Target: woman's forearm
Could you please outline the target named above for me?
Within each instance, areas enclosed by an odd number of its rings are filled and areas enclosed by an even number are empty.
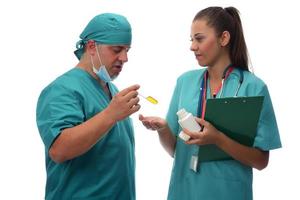
[[[166,151],[173,157],[174,157],[175,148],[176,144],[176,138],[172,133],[168,125],[167,127],[160,130],[158,130],[159,138],[161,144]]]
[[[250,147],[248,147],[237,142],[228,137],[224,134],[220,132],[216,145],[224,151],[226,152],[230,155],[235,159],[246,165],[250,166],[259,170],[261,170],[265,168],[268,164],[269,156],[269,152],[267,151],[263,151],[256,148]]]

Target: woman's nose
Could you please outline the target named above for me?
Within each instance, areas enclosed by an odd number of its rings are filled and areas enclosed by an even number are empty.
[[[196,51],[198,48],[197,44],[194,42],[192,42],[190,48],[191,51]]]

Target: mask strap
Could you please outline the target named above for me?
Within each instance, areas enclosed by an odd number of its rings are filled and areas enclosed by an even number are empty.
[[[100,66],[104,65],[102,63],[102,61],[99,54],[98,48],[97,44],[96,46],[97,56],[100,62]]]
[[[93,72],[97,74],[97,73],[100,69],[101,68],[97,69],[96,69],[93,61],[92,56],[90,56],[93,68]],[[100,57],[97,45],[95,45],[96,47],[97,56],[100,62],[100,66],[102,66],[102,62]]]
[[[98,72],[97,71],[94,65],[94,63],[92,57],[93,56],[90,56],[91,60],[94,73]]]

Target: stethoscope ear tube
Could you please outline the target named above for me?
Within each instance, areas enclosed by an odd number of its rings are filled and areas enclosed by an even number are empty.
[[[242,69],[238,69],[240,74],[239,84],[236,91],[234,95],[234,97],[237,97],[239,90],[244,80],[244,74]]]
[[[240,81],[236,91],[234,95],[234,97],[237,97],[237,95],[241,86],[242,82]]]
[[[198,112],[197,116],[201,117],[202,111],[203,111],[204,93],[206,93],[206,85],[205,87],[206,82],[206,78],[203,77],[201,84],[200,92],[200,96],[198,106],[199,104],[198,110]],[[239,79],[239,83],[237,88],[235,92],[233,97],[237,97],[239,91],[242,84],[244,80],[244,74],[242,69],[238,68],[237,68],[239,71],[239,75],[240,75]],[[223,88],[225,80],[225,77],[228,69],[227,67],[223,74],[222,81],[222,85],[219,94],[220,94],[219,97],[222,97],[223,92]],[[208,71],[204,72],[204,76],[207,76],[207,72]]]
[[[236,97],[242,84],[244,80],[244,74],[242,69],[238,68],[237,68],[239,71],[239,76],[240,74],[239,80],[239,84],[234,95],[234,97]],[[221,88],[219,97],[222,97],[223,89],[224,81],[226,77],[226,74],[230,67],[232,67],[230,64],[225,70],[223,73],[222,80],[222,86]]]

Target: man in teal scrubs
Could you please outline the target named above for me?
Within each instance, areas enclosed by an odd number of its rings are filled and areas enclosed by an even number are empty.
[[[122,69],[124,63],[128,61],[127,55],[131,42],[131,26],[125,17],[117,14],[107,13],[95,16],[88,24],[80,36],[81,40],[77,44],[76,56],[80,60],[77,66],[62,75],[52,82],[42,91],[37,104],[36,117],[38,129],[45,146],[45,151],[47,178],[45,200],[65,200],[69,199],[86,200],[135,200],[135,170],[134,139],[132,123],[129,116],[139,110],[138,85],[131,86],[119,92],[117,88],[111,81],[118,76]]]

